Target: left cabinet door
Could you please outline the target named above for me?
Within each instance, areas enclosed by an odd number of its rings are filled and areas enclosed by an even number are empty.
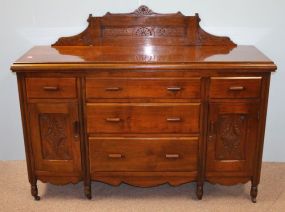
[[[81,174],[81,161],[80,140],[80,136],[78,112],[78,107],[76,102],[69,102],[67,103],[30,103],[29,106],[30,121],[29,125],[32,147],[32,154],[33,154],[36,172],[52,173],[63,176],[77,176]]]

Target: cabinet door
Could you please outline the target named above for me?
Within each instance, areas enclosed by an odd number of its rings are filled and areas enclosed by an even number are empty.
[[[64,174],[65,173],[78,175],[81,170],[80,138],[79,133],[79,127],[77,103],[33,103],[29,105],[30,117],[30,130],[32,146],[32,153],[34,157],[36,171],[40,171],[55,172],[59,174]]]
[[[233,175],[239,173],[240,176],[248,176],[252,175],[252,170],[256,148],[258,125],[258,103],[212,103],[210,106],[210,112],[208,132],[207,155],[207,175],[211,172],[219,172],[223,177],[223,172],[232,175],[228,172],[233,172]]]

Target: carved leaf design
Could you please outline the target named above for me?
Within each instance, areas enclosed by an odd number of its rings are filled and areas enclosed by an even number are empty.
[[[218,124],[218,134],[216,145],[216,158],[223,160],[239,160],[244,159],[244,146],[246,131],[246,120],[244,115],[236,114],[230,114],[228,115],[224,115],[219,117]]]
[[[70,154],[68,145],[67,136],[66,116],[63,114],[41,114],[39,118],[41,136],[42,148],[42,154],[44,159],[51,160],[66,160],[71,159],[71,154]]]

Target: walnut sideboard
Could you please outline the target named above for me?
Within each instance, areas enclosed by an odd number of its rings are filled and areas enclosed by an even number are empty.
[[[84,181],[85,196],[91,199],[91,181],[98,181],[114,185],[125,183],[136,186],[145,187],[160,185],[166,183],[175,186],[195,181],[197,185],[196,192],[198,199],[202,199],[204,182],[228,185],[251,182],[251,200],[256,203],[257,190],[260,178],[268,95],[271,72],[276,70],[276,65],[253,46],[238,46],[227,37],[214,36],[201,29],[199,16],[185,16],[180,13],[172,14],[156,14],[144,5],[135,11],[127,14],[114,14],[108,13],[102,17],[88,17],[88,28],[76,36],[60,38],[53,46],[40,46],[34,47],[12,65],[11,69],[17,74],[23,126],[28,173],[32,196],[39,201],[37,180],[60,185]]]

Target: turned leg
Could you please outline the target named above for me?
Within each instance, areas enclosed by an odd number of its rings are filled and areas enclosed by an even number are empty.
[[[251,199],[253,203],[256,203],[256,199],[258,192],[258,190],[257,185],[252,185],[251,188],[250,193]]]
[[[196,191],[196,195],[199,201],[200,200],[201,200],[203,196],[203,184],[197,183]]]
[[[40,200],[40,196],[38,196],[38,192],[37,183],[36,181],[33,183],[31,183],[31,194],[37,202],[38,201]]]
[[[85,185],[84,189],[85,195],[89,200],[92,199],[91,186],[91,184],[87,185]]]

